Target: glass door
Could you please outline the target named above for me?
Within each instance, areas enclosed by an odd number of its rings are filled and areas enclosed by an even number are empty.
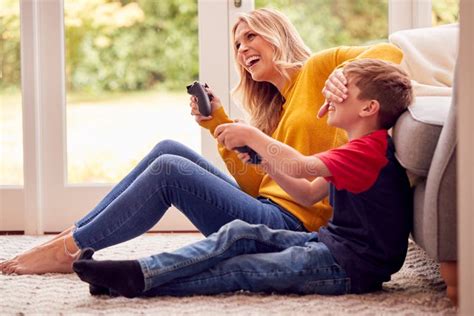
[[[19,0],[0,0],[0,15],[0,132],[0,230],[16,231],[21,230],[23,222],[24,200],[23,138],[21,84],[20,15],[20,5]]]
[[[84,215],[160,141],[168,138],[182,142],[199,152],[201,147],[200,128],[189,114],[189,98],[185,91],[185,85],[199,77],[198,20],[196,0],[170,1],[134,0],[130,1],[110,0],[87,1],[83,0],[65,0],[57,8],[63,15],[57,18],[64,27],[62,36],[65,49],[63,57],[64,94],[58,123],[63,127],[63,133],[50,134],[63,146],[57,147],[55,159],[60,167],[50,171],[53,188],[43,212],[43,231],[57,231]],[[193,229],[192,225],[175,210],[167,213],[157,229]],[[53,198],[58,192],[62,192],[61,198]],[[62,134],[62,141],[58,136]]]
[[[67,137],[67,185],[79,185],[103,183],[111,184],[120,181],[160,140],[174,139],[199,152],[201,148],[200,128],[189,114],[189,98],[185,90],[185,85],[199,78],[197,0],[165,1],[144,0],[120,1],[64,0],[64,17],[66,49],[65,60],[67,98],[66,115]]]
[[[229,36],[228,27],[229,9],[234,7],[230,1],[194,0],[153,1],[149,0],[61,0],[45,1],[23,0],[3,0],[2,5],[2,28],[7,28],[4,18],[12,10],[3,10],[10,3],[17,6],[16,15],[21,12],[21,26],[12,24],[15,33],[22,29],[21,46],[23,114],[18,113],[18,102],[14,100],[19,84],[3,87],[6,70],[2,70],[2,149],[2,182],[16,186],[14,196],[5,185],[0,188],[1,199],[0,230],[23,230],[27,233],[57,232],[68,226],[86,213],[160,140],[171,138],[181,142],[204,154],[210,160],[222,165],[217,153],[215,141],[196,124],[189,113],[189,100],[184,87],[196,78],[209,83],[220,97],[229,112]],[[156,228],[164,230],[189,230],[195,228],[179,212],[171,210]],[[22,163],[12,144],[24,147],[26,160]],[[12,212],[19,222],[9,225],[5,220]],[[19,122],[23,121],[23,137],[20,127],[12,127]],[[6,47],[3,38],[6,31],[2,30],[2,49]],[[24,165],[24,175],[18,175]],[[25,186],[21,192],[22,178]],[[14,134],[19,140],[11,140]],[[12,175],[16,167],[17,176]]]

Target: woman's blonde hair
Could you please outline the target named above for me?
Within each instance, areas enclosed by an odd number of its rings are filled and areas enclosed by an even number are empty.
[[[240,14],[232,30],[233,38],[233,43],[235,40],[235,33],[239,23],[246,22],[250,29],[262,37],[272,45],[274,50],[273,61],[275,62],[277,69],[286,79],[290,80],[289,69],[300,68],[309,57],[311,53],[310,49],[305,45],[301,37],[287,17],[283,14],[275,10],[266,8],[262,8],[246,13]],[[253,80],[249,72],[237,62],[237,49],[234,44],[234,54],[237,70],[240,76],[240,81],[232,92],[233,97],[237,97],[251,118],[251,123],[265,133],[271,135],[277,126],[281,115],[282,106],[285,101],[283,97],[275,86],[268,82],[258,82]]]

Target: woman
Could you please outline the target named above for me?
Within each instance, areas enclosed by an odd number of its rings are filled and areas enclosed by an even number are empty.
[[[172,204],[183,212],[202,233],[207,236],[226,224],[236,219],[255,224],[265,224],[271,228],[298,231],[313,231],[326,224],[333,213],[326,200],[309,207],[299,205],[270,178],[256,167],[244,164],[234,152],[219,145],[219,151],[234,179],[230,178],[193,151],[174,141],[163,141],[158,144],[89,214],[49,242],[0,264],[2,273],[33,274],[52,272],[69,273],[80,249],[91,248],[98,250],[117,244],[143,234],[156,224]],[[293,26],[283,14],[269,9],[260,9],[241,15],[233,28],[234,55],[241,80],[234,91],[250,115],[253,125],[274,138],[293,147],[304,155],[314,154],[340,145],[346,141],[346,135],[341,131],[326,125],[325,120],[317,120],[314,114],[325,98],[335,100],[345,97],[345,78],[335,69],[348,60],[358,58],[379,58],[399,63],[403,54],[395,47],[387,44],[365,47],[342,47],[323,51],[312,56]],[[200,124],[212,133],[218,125],[232,121],[226,115],[219,99],[215,97],[211,104],[213,116],[206,118],[200,116],[193,98],[191,102],[192,113]]]

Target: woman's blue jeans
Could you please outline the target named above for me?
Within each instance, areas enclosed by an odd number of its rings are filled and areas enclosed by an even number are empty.
[[[321,294],[335,295],[350,293],[350,280],[343,269],[335,261],[329,250],[324,243],[318,241],[317,233],[298,232],[282,230],[273,230],[264,225],[252,225],[239,220],[236,220],[224,226],[217,232],[200,241],[182,248],[172,253],[163,253],[138,260],[144,273],[145,286],[143,296],[171,295],[176,296],[203,294],[216,294],[241,290],[270,293]]]
[[[173,205],[177,208],[206,236],[219,230],[223,225],[237,219],[256,224],[265,224],[272,228],[299,231],[305,230],[302,223],[293,215],[268,199],[252,197],[241,190],[234,180],[219,170],[197,153],[177,142],[168,140],[159,143],[153,149],[123,180],[116,185],[92,211],[76,223],[73,238],[80,249],[88,247],[98,250],[129,240],[146,232],[160,220],[168,208]]]

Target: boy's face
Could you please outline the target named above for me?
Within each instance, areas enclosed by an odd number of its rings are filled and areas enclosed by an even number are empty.
[[[331,102],[328,109],[328,116],[327,125],[333,126],[347,130],[349,130],[354,124],[358,122],[360,118],[359,114],[368,101],[366,100],[359,100],[358,96],[361,90],[356,86],[351,78],[348,78],[348,82],[347,87],[348,90],[347,95],[347,99],[342,102]]]

